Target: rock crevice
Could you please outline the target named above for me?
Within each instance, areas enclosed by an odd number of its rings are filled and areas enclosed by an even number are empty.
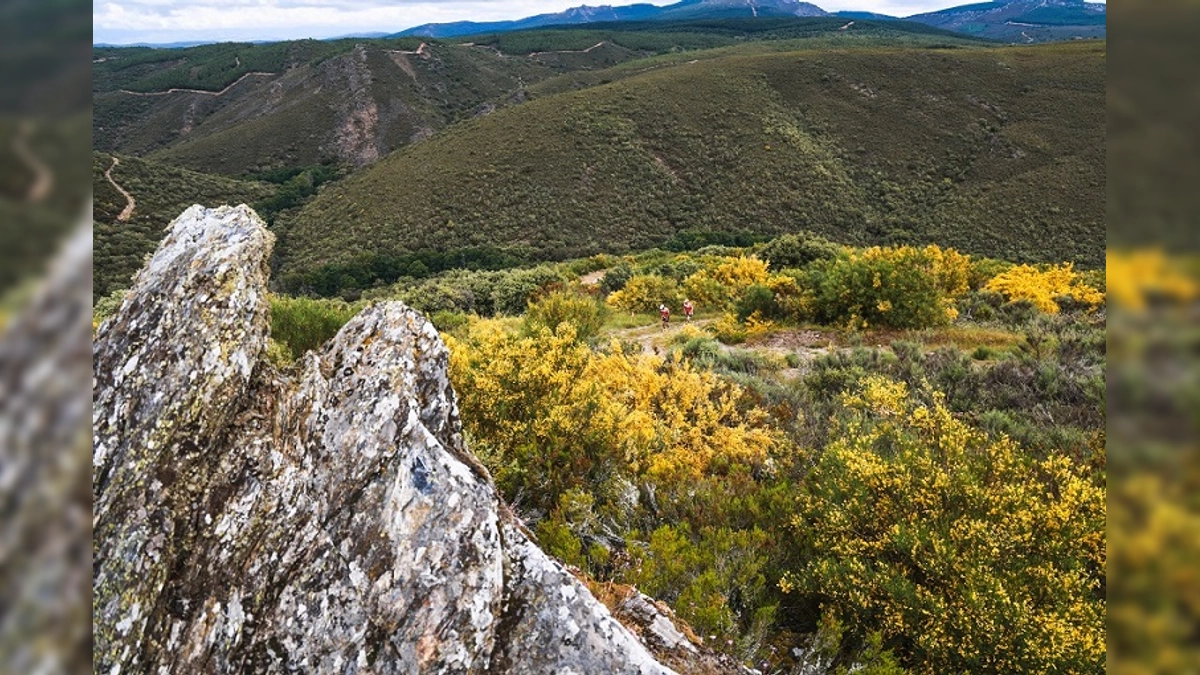
[[[533,544],[504,511],[493,486],[465,449],[444,346],[430,322],[400,303],[376,304],[353,319],[321,351],[307,354],[292,372],[280,373],[263,359],[269,332],[266,284],[272,236],[251,209],[191,207],[172,224],[168,237],[137,278],[120,311],[100,328],[93,347],[93,607],[95,672],[207,673],[211,672],[468,673],[671,673],[572,576]]]

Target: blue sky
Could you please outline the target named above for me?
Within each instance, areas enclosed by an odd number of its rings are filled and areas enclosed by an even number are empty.
[[[562,10],[585,3],[581,0],[97,0],[93,5],[93,42],[121,44],[140,42],[159,43],[200,40],[265,40],[330,37],[362,32],[396,32],[412,26],[433,22],[503,20]],[[852,9],[904,16],[968,3],[972,0],[815,0],[815,4],[829,11]],[[636,0],[591,0],[587,4],[633,4]],[[642,0],[658,5],[669,4],[677,0]]]

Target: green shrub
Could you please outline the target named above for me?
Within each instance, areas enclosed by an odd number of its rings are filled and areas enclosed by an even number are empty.
[[[802,268],[815,261],[836,258],[841,250],[839,245],[822,237],[806,232],[779,236],[761,249],[759,256],[768,262],[773,270]]]
[[[428,318],[440,332],[449,332],[466,324],[469,320],[467,315],[461,312],[443,310],[433,314]]]
[[[443,313],[467,313],[476,311],[476,297],[466,288],[447,279],[435,279],[424,282],[400,295],[403,302],[413,308],[428,315],[437,315]]]
[[[689,339],[680,350],[680,354],[687,360],[699,367],[727,374],[745,374],[754,375],[771,369],[772,365],[765,356],[755,351],[746,349],[724,349],[716,339],[703,337]]]
[[[991,321],[1000,317],[1000,309],[1006,303],[1003,295],[994,291],[974,290],[960,298],[957,304],[958,315],[964,318],[984,322]]]
[[[769,534],[759,529],[733,530],[726,528],[702,527],[694,531],[684,522],[678,526],[664,525],[654,530],[646,547],[631,548],[630,552],[637,564],[625,579],[649,595],[666,601],[698,632],[732,640],[755,623],[769,622],[777,609],[769,600],[770,591],[765,574],[768,559],[765,550],[770,542]]]
[[[855,329],[870,327],[907,328],[922,328],[946,324],[953,316],[954,311],[938,284],[933,268],[934,263],[925,250],[908,247],[890,249],[875,248],[830,259],[817,261],[798,277],[798,284],[811,294],[807,304],[811,317],[823,323],[843,325]]]
[[[981,290],[991,279],[1013,267],[1013,263],[988,257],[981,257],[972,259],[968,272],[968,285],[971,290]]]
[[[567,565],[574,566],[581,569],[586,569],[587,565],[583,552],[581,541],[561,519],[551,518],[539,522],[536,527],[536,533],[539,546],[547,553]]]
[[[628,263],[621,263],[608,270],[600,282],[600,289],[606,295],[619,291],[624,288],[626,284],[633,276],[633,271],[631,267]]]
[[[95,303],[93,309],[93,323],[98,325],[116,313],[122,304],[127,293],[127,289],[117,289],[104,296],[100,297]]]
[[[544,327],[556,333],[561,325],[567,323],[574,327],[576,338],[581,341],[588,341],[599,333],[605,319],[605,311],[596,301],[587,296],[560,289],[542,298],[529,304],[524,321],[524,326],[527,333],[533,333]]]
[[[747,288],[736,303],[736,315],[739,322],[743,322],[756,312],[760,318],[769,319],[779,318],[781,314],[781,309],[771,288],[760,284],[756,284]]]
[[[337,300],[315,299],[300,297],[274,296],[270,301],[271,337],[289,350],[293,359],[299,359],[307,351],[318,348],[334,336],[362,307]]]
[[[551,266],[544,265],[526,269],[514,270],[498,278],[493,288],[494,309],[497,314],[519,315],[525,311],[529,303],[537,293],[547,291],[553,286],[561,284],[565,281],[564,276]]]
[[[1023,326],[1032,323],[1039,313],[1037,308],[1030,300],[1023,299],[1006,303],[999,309],[999,318],[1006,324],[1013,326]]]

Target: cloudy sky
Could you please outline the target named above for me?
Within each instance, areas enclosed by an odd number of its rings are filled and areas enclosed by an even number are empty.
[[[199,40],[264,40],[331,37],[353,33],[376,32],[396,32],[413,26],[431,22],[508,20],[548,12],[556,12],[585,3],[581,0],[97,0],[93,5],[93,41],[97,43],[127,44],[137,42],[158,43]],[[828,12],[847,9],[873,11],[898,16],[905,16],[967,3],[972,0],[813,0]],[[585,4],[632,4],[638,0],[590,0]],[[677,0],[639,0],[659,5],[670,4]]]

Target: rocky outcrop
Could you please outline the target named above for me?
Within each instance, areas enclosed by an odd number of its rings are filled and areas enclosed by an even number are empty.
[[[431,323],[400,303],[376,304],[351,321],[318,353],[310,353],[289,372],[279,372],[262,359],[268,336],[267,265],[273,237],[248,207],[206,209],[196,206],[179,217],[114,317],[100,327],[93,353],[93,606],[95,671],[103,673],[316,672],[363,673],[671,673],[572,576],[533,544],[503,507],[485,471],[465,450],[454,395],[447,378],[447,352]]]
[[[662,663],[689,675],[760,675],[760,671],[744,666],[731,656],[717,652],[709,647],[684,624],[679,623],[675,620],[673,611],[663,603],[641,593],[631,586],[608,584],[607,596],[612,599],[608,603],[617,619],[634,631],[659,659]]]

